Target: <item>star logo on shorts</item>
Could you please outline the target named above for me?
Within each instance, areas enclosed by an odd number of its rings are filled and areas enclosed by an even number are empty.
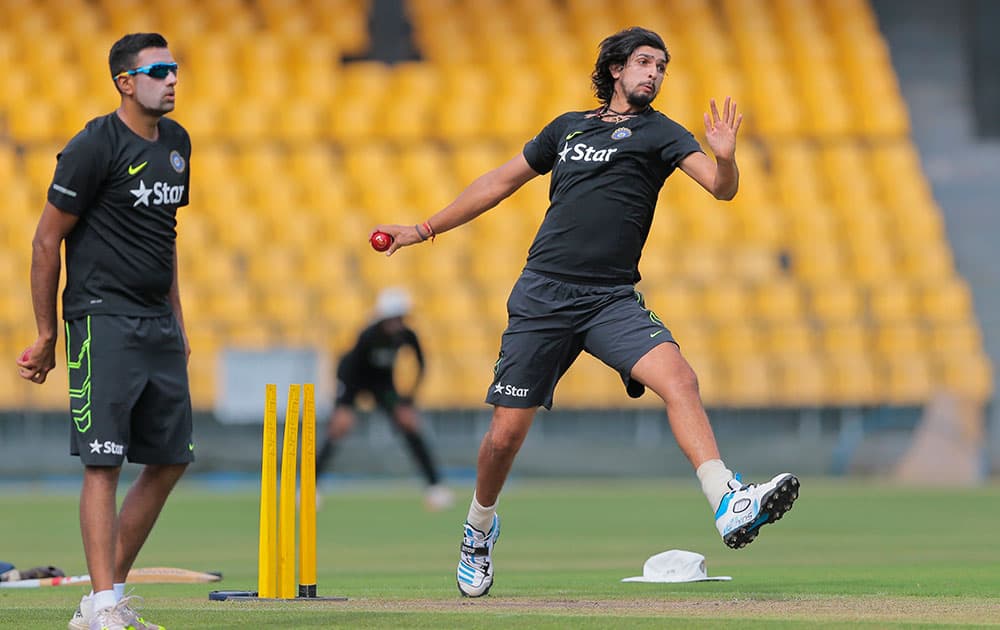
[[[101,453],[102,443],[95,439],[94,441],[89,444],[92,454],[95,453]]]
[[[503,383],[499,382],[494,385],[494,393],[498,394],[503,393]]]

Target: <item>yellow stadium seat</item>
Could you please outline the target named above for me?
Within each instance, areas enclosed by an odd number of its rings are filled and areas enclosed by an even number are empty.
[[[884,358],[883,364],[886,376],[885,381],[885,394],[889,402],[897,404],[909,405],[923,403],[928,401],[936,387],[931,365],[926,356],[919,354],[901,354]]]
[[[730,273],[735,276],[747,282],[774,282],[781,272],[781,259],[778,252],[768,248],[760,247],[741,247],[730,252],[729,259]]]
[[[674,325],[668,316],[664,321],[671,331],[683,354],[691,364],[715,358],[717,354],[716,327],[697,321],[679,321]]]
[[[727,356],[724,367],[725,379],[722,396],[727,403],[734,406],[751,407],[759,407],[775,403],[774,379],[771,366],[768,361],[758,356]]]
[[[325,135],[328,121],[329,113],[324,107],[313,102],[297,100],[284,103],[276,117],[276,136],[286,142],[301,143],[313,141]]]
[[[51,142],[57,139],[57,131],[60,127],[59,123],[61,114],[58,107],[50,101],[35,100],[29,103],[13,103],[8,111],[7,120],[7,126],[9,134],[14,141],[24,144],[31,144]]]
[[[860,290],[852,284],[841,281],[819,284],[811,287],[810,306],[810,311],[812,315],[827,324],[858,321],[863,312],[863,303]]]
[[[65,142],[54,143],[32,144],[22,157],[22,164],[24,171],[38,204],[38,210],[40,213],[48,189],[53,177],[57,161],[56,157],[64,147]]]
[[[906,239],[899,249],[901,269],[908,280],[927,284],[948,282],[955,274],[955,268],[952,253],[948,243],[943,235],[939,235],[925,239],[920,239],[907,232],[909,229],[898,225],[896,234]]]
[[[892,324],[888,324],[877,327],[875,335],[875,349],[883,357],[916,356],[925,351],[926,341],[923,327],[913,322],[899,322]]]
[[[765,344],[763,328],[744,322],[731,322],[717,326],[715,334],[715,346],[719,356],[734,357],[744,357],[753,356],[763,352]]]
[[[254,320],[256,311],[256,297],[249,287],[241,284],[234,284],[229,286],[214,287],[214,290],[206,295],[206,313],[210,314],[211,319],[224,326],[231,326],[235,324]]]
[[[775,322],[790,323],[800,320],[804,314],[804,306],[802,294],[798,284],[789,280],[779,280],[760,284],[753,290],[753,310],[756,317],[765,322]]]
[[[842,281],[847,274],[847,262],[844,254],[837,244],[818,237],[815,241],[801,241],[795,245],[795,249],[790,256],[790,268],[795,277],[813,286]]]
[[[879,373],[874,364],[867,354],[846,353],[831,356],[829,360],[831,401],[835,404],[845,406],[868,405],[884,398],[883,385]]]
[[[725,276],[726,262],[725,252],[716,247],[697,245],[690,245],[668,255],[676,258],[676,271],[682,278],[694,282],[711,283]]]
[[[746,319],[753,313],[750,307],[747,287],[739,283],[722,280],[707,286],[703,294],[702,303],[706,317],[715,322],[726,322]]]
[[[935,356],[962,355],[970,356],[982,352],[984,348],[983,343],[983,336],[979,326],[975,322],[967,321],[963,322],[953,322],[937,323],[931,327],[930,342],[929,346],[931,351]]]
[[[190,392],[193,406],[197,409],[210,409],[215,405],[217,374],[217,356],[215,352],[200,352],[193,349],[188,362],[188,371]]]
[[[807,133],[819,138],[842,137],[855,131],[853,113],[847,100],[843,95],[843,86],[835,68],[831,66],[810,65],[797,75],[800,83],[799,95],[803,102]]]
[[[808,356],[815,353],[817,346],[817,334],[811,325],[804,321],[786,321],[774,323],[762,329],[761,334],[763,341],[762,345],[765,352],[771,356],[790,357]]]
[[[993,369],[990,361],[982,351],[973,354],[959,353],[951,353],[937,358],[937,370],[942,386],[948,390],[980,402],[987,402],[994,395]]]
[[[844,321],[846,322],[829,324],[821,329],[821,341],[824,352],[831,357],[840,355],[851,356],[866,356],[872,354],[873,348],[872,331],[864,324],[859,321]]]
[[[924,287],[920,299],[920,305],[923,316],[929,321],[940,323],[959,323],[972,321],[973,315],[973,304],[971,291],[965,281],[959,278],[953,278],[950,282],[934,283]]]
[[[891,282],[898,277],[897,261],[894,253],[888,245],[884,244],[880,247],[862,246],[854,243],[851,253],[851,275],[863,285],[870,286]]]
[[[232,347],[246,349],[266,349],[275,345],[275,338],[274,329],[271,324],[260,319],[234,322],[228,326],[225,337],[226,341],[226,347]]]
[[[912,289],[909,285],[902,282],[896,282],[890,284],[872,287],[869,293],[868,305],[870,314],[877,323],[884,324],[913,321],[916,316],[915,300]]]
[[[782,405],[813,406],[819,401],[828,401],[831,395],[830,376],[825,362],[817,356],[808,354],[792,354],[778,358],[774,365],[775,389],[775,402]]]
[[[301,286],[296,286],[288,281],[282,285],[271,285],[258,287],[259,298],[259,307],[257,312],[264,320],[273,324],[277,331],[284,327],[303,329],[311,325],[314,315],[314,310],[309,291]]]
[[[656,312],[668,326],[683,322],[696,322],[702,319],[703,315],[701,307],[701,290],[689,283],[675,281],[668,284],[651,288],[648,292],[644,292],[646,306]]]
[[[223,123],[222,130],[224,137],[250,142],[257,142],[273,140],[276,136],[276,112],[270,105],[260,102],[248,101],[237,107],[229,108],[221,119]]]

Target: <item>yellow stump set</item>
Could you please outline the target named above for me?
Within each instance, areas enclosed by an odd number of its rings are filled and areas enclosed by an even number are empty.
[[[258,591],[211,591],[209,600],[283,599],[301,601],[345,601],[346,597],[318,597],[316,582],[316,442],[315,393],[313,384],[293,384],[289,386],[282,442],[280,489],[278,476],[277,385],[268,383],[265,388],[265,399],[263,427],[258,562]],[[296,472],[299,458],[301,462],[298,501],[296,497]],[[301,452],[299,457],[299,430],[300,400],[302,413]],[[298,554],[296,558],[296,510],[298,505]],[[298,587],[296,591],[296,559],[298,564]]]
[[[258,572],[258,597],[289,599],[300,597],[316,597],[316,576],[315,401],[313,384],[290,384],[284,424],[279,494],[277,471],[277,386],[269,383],[266,388],[263,432]],[[295,587],[296,553],[296,474],[298,455],[300,401],[302,397],[302,432],[301,475],[299,509],[299,550],[298,559],[299,577],[297,592]]]

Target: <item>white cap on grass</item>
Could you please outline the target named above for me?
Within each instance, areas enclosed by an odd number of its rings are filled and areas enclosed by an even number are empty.
[[[706,572],[705,559],[703,555],[688,551],[674,549],[657,554],[647,559],[643,566],[643,575],[621,579],[621,582],[672,583],[703,581],[727,581],[733,579],[729,576],[717,576],[709,577]]]

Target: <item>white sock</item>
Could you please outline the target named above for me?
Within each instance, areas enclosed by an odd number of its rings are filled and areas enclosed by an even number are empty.
[[[93,609],[95,612],[116,606],[117,600],[113,590],[103,590],[95,593],[92,597],[93,605],[94,605]]]
[[[703,492],[708,500],[713,511],[717,509],[721,502],[724,495],[730,491],[728,483],[735,476],[720,459],[713,459],[705,462],[698,467],[696,474],[701,483]]]
[[[116,599],[120,601],[124,596],[125,590],[125,583],[113,583],[113,591],[115,595]]]
[[[495,502],[492,506],[484,507],[479,503],[474,493],[473,499],[471,503],[467,518],[468,523],[477,529],[487,534],[491,528],[497,505]]]

